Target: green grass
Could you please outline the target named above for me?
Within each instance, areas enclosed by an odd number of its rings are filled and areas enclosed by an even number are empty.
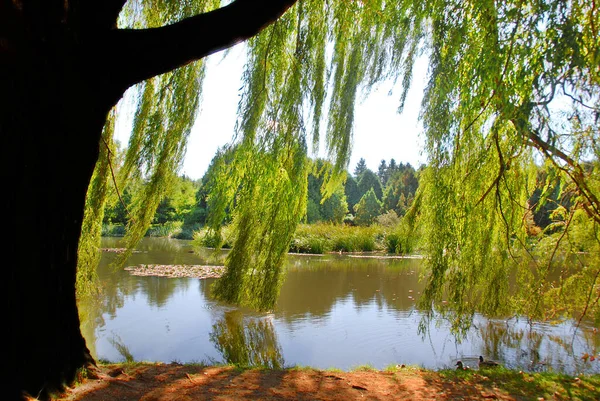
[[[381,252],[403,254],[409,254],[413,248],[407,245],[412,241],[398,228],[391,228],[378,225],[364,226],[337,225],[324,223],[317,223],[313,224],[299,224],[291,242],[289,251],[293,253],[320,254],[331,252]],[[170,222],[162,225],[154,225],[147,231],[147,236],[156,237],[169,237],[192,240],[194,246],[213,248],[219,247],[230,250],[233,244],[233,233],[231,227],[224,225],[220,237],[206,228],[191,225],[185,226],[180,222]],[[123,236],[125,232],[125,227],[121,225],[103,225],[102,236]]]
[[[391,364],[386,366],[383,370],[385,372],[393,373],[403,371],[401,372],[419,371],[424,369],[421,366],[417,365]]]
[[[390,364],[382,372],[411,375],[420,374],[427,380],[451,384],[460,387],[477,387],[491,390],[496,388],[520,400],[557,399],[564,399],[585,401],[590,400],[600,400],[600,375],[583,375],[576,377],[564,374],[544,372],[538,373],[523,373],[519,371],[506,369],[502,367],[487,369],[458,371],[453,369],[435,371],[426,369],[415,365],[404,365]],[[363,371],[374,372],[380,371],[369,364],[354,366],[349,372],[359,372]],[[321,371],[322,370],[306,366],[294,366],[288,370],[311,371]],[[331,368],[322,371],[342,373],[341,369]]]
[[[147,231],[146,236],[155,237],[171,237],[179,235],[181,233],[183,222],[171,221],[163,224],[153,224]]]
[[[293,371],[310,371],[319,370],[317,369],[309,366],[301,365],[296,365],[286,368],[286,370]]]
[[[362,364],[356,366],[349,370],[353,372],[368,371],[377,371],[377,369],[370,364]]]
[[[321,223],[314,224],[303,224],[299,225],[295,233],[290,246],[290,252],[300,253],[321,254],[329,252],[371,252],[375,251],[395,253],[399,250],[404,251],[408,249],[405,247],[397,247],[396,244],[400,242],[407,243],[406,239],[401,237],[397,230],[392,229],[376,225],[365,227],[359,226],[337,225]]]
[[[455,370],[441,370],[436,373],[448,381],[462,381],[467,385],[473,385],[477,383],[483,383],[491,388],[496,387],[510,394],[518,399],[557,399],[582,400],[600,400],[600,375],[583,375],[576,377],[563,374],[547,372],[533,373],[521,372],[500,367],[488,369],[459,371]]]

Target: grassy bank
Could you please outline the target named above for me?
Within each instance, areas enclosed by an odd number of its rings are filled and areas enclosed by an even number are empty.
[[[395,365],[383,370],[376,370],[364,365],[349,371],[334,369],[321,370],[305,367],[278,369],[243,368],[236,366],[207,366],[200,364],[183,365],[179,364],[133,363],[129,364],[99,364],[98,370],[82,376],[79,382],[54,400],[97,400],[138,399],[171,400],[175,393],[179,399],[231,399],[242,400],[259,399],[282,400],[313,399],[347,400],[360,399],[389,400],[440,399],[453,400],[457,399],[476,400],[484,399],[521,400],[595,400],[600,399],[600,375],[584,375],[577,377],[553,373],[526,373],[500,368],[461,371],[451,370],[434,371],[411,366]]]
[[[150,226],[145,235],[148,237],[167,237],[185,240],[192,240],[195,233],[202,230],[202,227],[198,224],[190,225],[186,225],[182,222],[168,222],[163,224],[154,224]],[[119,224],[103,224],[101,235],[107,237],[123,237],[126,233],[126,226]]]
[[[399,254],[408,254],[414,250],[414,241],[403,233],[402,227],[387,227],[376,225],[366,227],[317,223],[318,224],[302,224],[298,226],[290,245],[290,252],[299,253],[321,254],[329,252],[371,252],[376,251]],[[194,239],[196,246],[214,247],[218,245],[220,240],[215,234],[205,230],[200,230],[195,234]],[[221,238],[223,248],[229,248],[233,240],[230,228],[224,227]]]
[[[338,225],[321,223],[313,224],[299,224],[290,245],[290,252],[297,253],[321,254],[329,252],[371,252],[375,251],[396,254],[408,254],[415,251],[415,239],[406,234],[402,225],[391,227],[376,224],[369,226]],[[230,227],[223,227],[220,237],[206,228],[202,228],[198,226],[185,226],[180,222],[172,222],[161,225],[152,225],[145,236],[156,237],[169,237],[179,239],[194,240],[194,245],[212,248],[220,246],[225,249],[231,248],[233,241],[232,231]],[[122,225],[103,225],[102,236],[121,237],[125,235],[126,227]]]
[[[320,254],[328,252],[364,252],[381,251],[385,250],[384,240],[387,232],[381,227],[377,226],[362,227],[356,226],[322,224],[303,224],[298,226],[290,246],[290,252]]]

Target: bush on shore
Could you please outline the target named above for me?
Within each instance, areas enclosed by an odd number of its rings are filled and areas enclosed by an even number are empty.
[[[408,254],[414,251],[413,241],[408,232],[401,223],[394,226],[375,224],[368,226],[339,225],[327,223],[317,223],[313,224],[300,224],[297,229],[291,242],[289,250],[294,253],[302,253],[321,254],[329,252],[372,252],[376,251],[394,254]],[[192,240],[193,246],[230,249],[233,245],[233,234],[230,226],[224,226],[219,234],[205,227],[185,225],[181,222],[171,222],[159,225],[152,225],[146,235],[153,237],[168,237],[187,240]],[[102,236],[121,237],[125,235],[126,227],[119,224],[114,225],[103,225]]]
[[[404,233],[396,228],[385,227],[380,225],[360,226],[336,225],[322,223],[320,224],[305,224],[299,225],[290,245],[290,252],[322,254],[328,252],[366,252],[379,251],[400,254],[404,254],[412,251],[412,247],[408,246],[409,242]]]

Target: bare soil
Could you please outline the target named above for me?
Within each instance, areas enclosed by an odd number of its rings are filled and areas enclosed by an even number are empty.
[[[173,364],[145,364],[124,367],[120,365],[101,365],[94,374],[60,396],[57,401],[96,401],[126,400],[155,401],[218,400],[484,400],[488,399],[511,400],[519,399],[498,388],[486,377],[475,374],[467,379],[455,376],[448,377],[417,368],[403,367],[388,371],[362,370],[347,372],[304,369],[271,370],[251,369],[240,369],[233,367],[208,367]]]

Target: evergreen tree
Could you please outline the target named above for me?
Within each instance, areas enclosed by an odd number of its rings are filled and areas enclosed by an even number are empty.
[[[358,184],[356,180],[351,174],[347,173],[345,185],[344,190],[346,197],[350,213],[355,214],[354,207],[359,201],[362,196],[358,187]]]
[[[354,176],[358,181],[362,175],[367,169],[366,162],[364,158],[361,158],[357,164],[354,171]]]
[[[308,200],[310,203],[307,208],[307,223],[313,223],[321,221],[340,224],[348,211],[348,206],[344,189],[345,187],[340,183],[336,185],[331,195],[326,196],[324,192],[325,178],[331,173],[333,166],[328,162],[319,158],[313,162],[313,168],[308,177]]]
[[[403,165],[401,162],[399,166],[396,163],[395,159],[392,158],[385,172],[382,180],[382,184],[384,187],[387,186],[390,181],[390,180],[398,171],[402,171]]]
[[[380,165],[379,164],[377,175],[380,180],[382,186],[385,188],[387,182],[388,174],[388,168],[385,160],[381,160]]]
[[[401,174],[401,178],[403,190],[402,191],[406,197],[415,195],[417,191],[419,184],[416,171],[412,167],[410,164],[407,164]]]
[[[403,216],[410,205],[415,196],[419,186],[418,175],[410,164],[405,164],[401,163],[397,166],[393,175],[389,178],[387,187],[385,188],[384,195],[382,202],[384,211],[392,210],[395,211],[398,216]]]
[[[336,224],[341,224],[348,212],[348,206],[345,195],[342,188],[340,187],[336,192],[326,199],[323,202],[320,206],[320,212],[322,221],[328,222]]]
[[[401,162],[398,166],[394,158],[393,157],[390,161],[388,168],[389,172],[388,171],[388,176],[390,176],[392,175],[399,170],[400,170],[403,168],[403,164]]]
[[[395,207],[394,208],[398,216],[404,216],[412,203],[413,196],[407,199],[404,193],[400,193],[400,195]]]
[[[355,207],[356,213],[355,217],[354,222],[359,225],[366,226],[372,224],[376,218],[381,212],[381,202],[377,198],[373,189],[372,188],[368,190]]]
[[[322,215],[321,217],[320,211],[319,204],[314,201],[314,200],[309,198],[307,201],[306,222],[310,224],[316,223],[322,220]]]
[[[382,210],[385,212],[390,211],[395,211],[398,216],[403,216],[403,213],[399,213],[398,207],[398,203],[402,194],[401,189],[397,186],[393,185],[393,183],[397,183],[399,181],[394,181],[387,186],[385,190],[384,196],[382,202]]]
[[[383,190],[379,179],[375,173],[371,169],[366,169],[362,174],[358,182],[358,188],[362,198],[370,189],[373,189],[375,194],[380,201],[383,197]]]

